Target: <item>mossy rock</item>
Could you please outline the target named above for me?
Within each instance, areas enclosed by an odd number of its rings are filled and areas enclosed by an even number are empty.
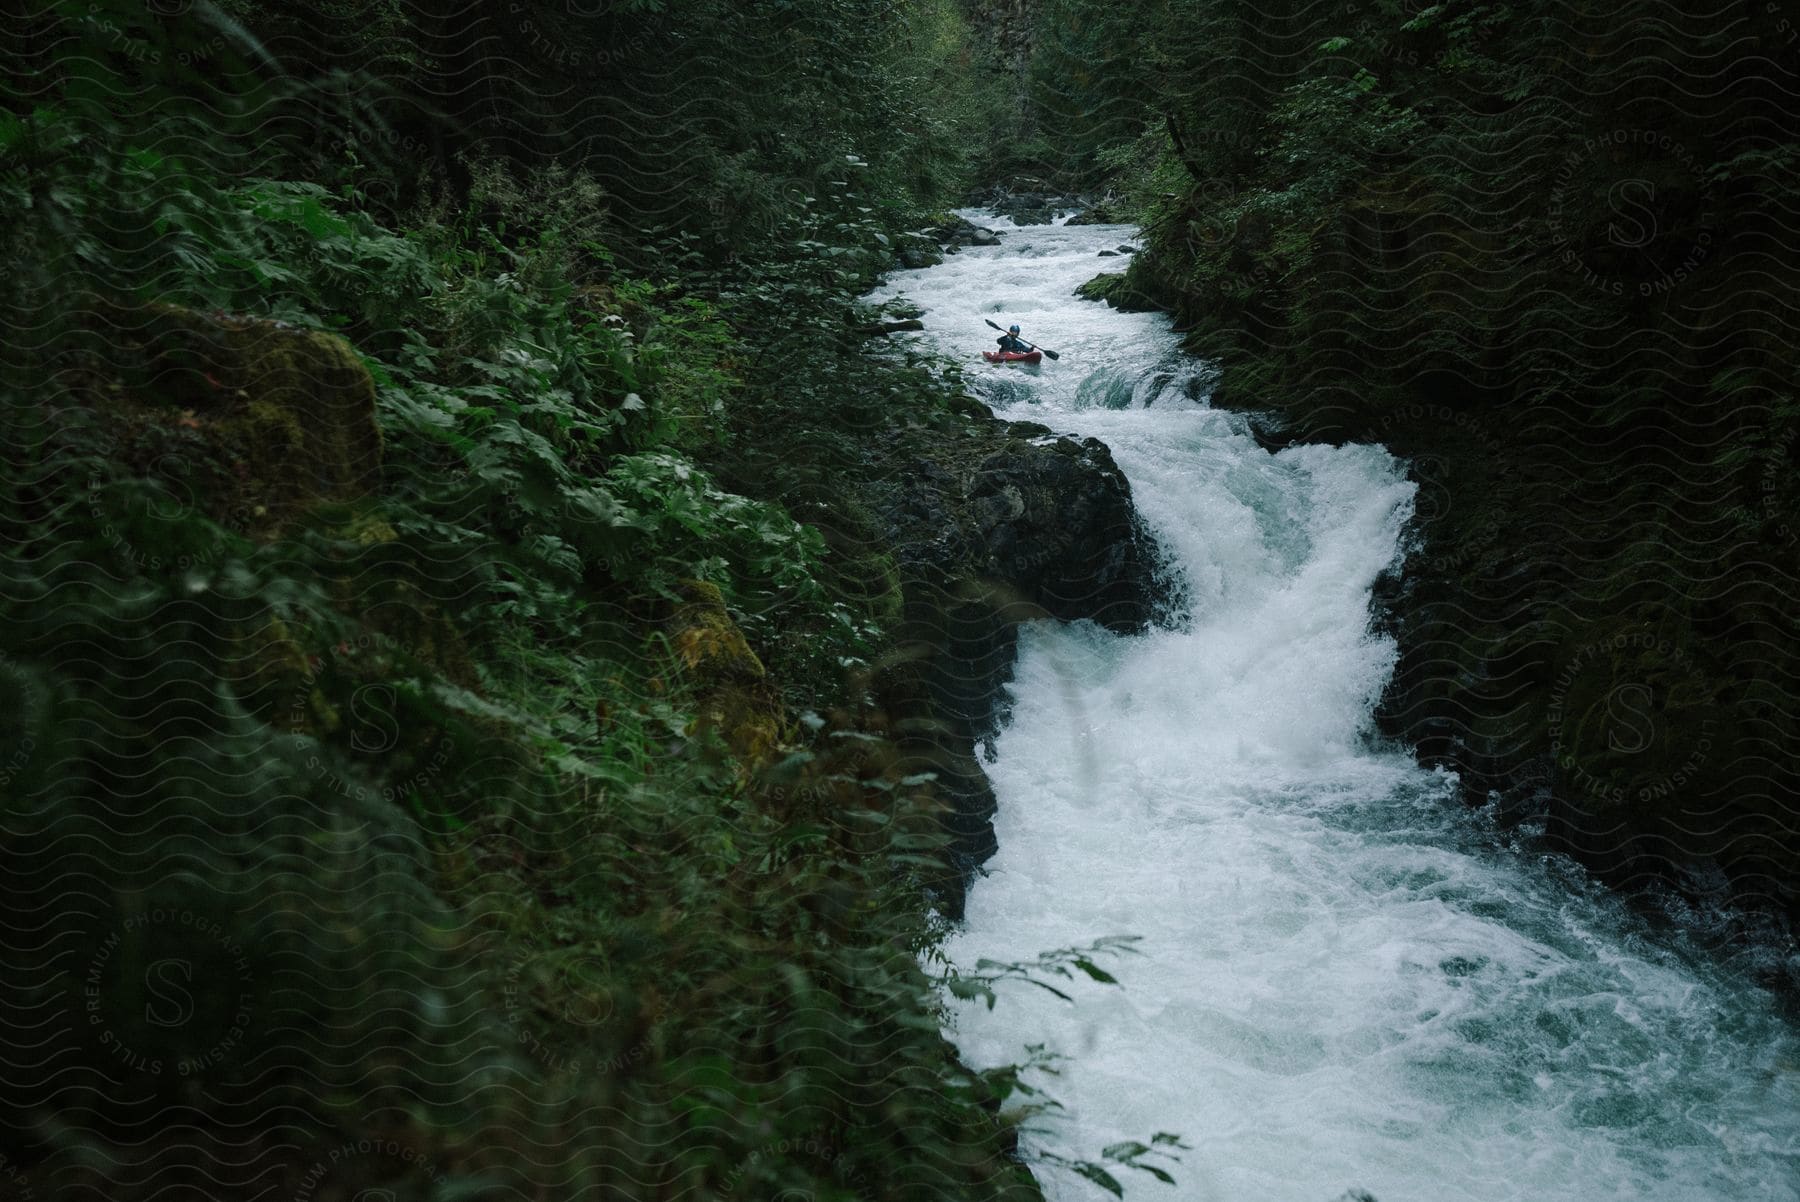
[[[317,737],[337,731],[341,725],[341,717],[316,686],[315,667],[283,619],[270,614],[264,621],[243,624],[232,632],[226,675],[236,687],[247,708],[272,725]]]
[[[1125,284],[1125,272],[1111,272],[1098,274],[1076,288],[1074,294],[1079,298],[1092,301],[1108,302],[1113,293]]]
[[[669,623],[668,630],[671,646],[691,678],[702,687],[759,680],[765,677],[766,671],[726,609],[722,594],[716,585],[703,581],[687,580],[677,586],[681,599]]]
[[[766,670],[729,614],[719,588],[707,582],[688,579],[677,586],[680,598],[665,628],[670,647],[695,691],[696,713],[692,734],[715,733],[748,771],[768,764],[783,744],[789,731],[784,711],[767,678]]]
[[[374,380],[353,348],[342,337],[270,320],[196,311],[160,304],[137,309],[105,308],[106,332],[123,352],[123,386],[110,400],[125,446],[151,424],[174,429],[197,439],[217,470],[214,483],[192,503],[222,522],[258,539],[273,539],[294,519],[321,502],[349,502],[373,492],[379,484],[383,442],[376,418]]]
[[[1105,303],[1122,312],[1144,312],[1161,310],[1164,306],[1154,297],[1139,287],[1129,271],[1123,272],[1101,273],[1076,288],[1074,294],[1083,299]]]

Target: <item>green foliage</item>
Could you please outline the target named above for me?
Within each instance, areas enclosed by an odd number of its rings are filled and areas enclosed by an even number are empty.
[[[1008,962],[979,959],[973,973],[947,972],[944,984],[953,998],[983,1001],[991,1011],[1000,999],[995,987],[1007,982],[1030,985],[1070,1003],[1073,997],[1043,978],[1052,977],[1072,982],[1080,977],[1105,985],[1119,985],[1118,980],[1095,962],[1106,957],[1137,954],[1138,936],[1118,935],[1100,938],[1085,946],[1049,950],[1028,961]],[[985,1086],[1021,1132],[1051,1137],[1049,1129],[1034,1125],[1034,1120],[1064,1109],[1044,1088],[1030,1079],[1034,1076],[1060,1076],[1059,1067],[1067,1058],[1036,1044],[1028,1045],[1025,1063],[1005,1065],[982,1074]],[[1156,1156],[1178,1164],[1174,1151],[1189,1148],[1175,1133],[1157,1132],[1149,1145],[1129,1140],[1103,1148],[1100,1161],[1071,1156],[1051,1149],[1034,1150],[1035,1159],[1080,1175],[1122,1199],[1123,1187],[1107,1166],[1141,1171],[1165,1184],[1175,1185],[1175,1178],[1160,1165],[1146,1162]]]
[[[47,915],[42,943],[7,945],[8,1023],[33,1027],[58,1071],[7,1082],[4,1154],[47,1193],[128,1198],[186,1192],[521,1196],[574,1188],[593,1197],[1030,1197],[1035,1191],[937,1027],[926,894],[944,839],[929,775],[910,772],[843,678],[876,657],[897,592],[851,513],[815,528],[795,522],[849,508],[804,440],[849,446],[847,415],[885,399],[942,419],[942,393],[915,369],[871,369],[842,334],[853,294],[889,261],[891,237],[963,181],[971,98],[957,90],[966,33],[949,2],[870,15],[845,4],[485,8],[449,41],[437,15],[396,6],[196,7],[191,25],[109,0],[53,9],[21,44],[0,130],[9,329],[0,413],[0,671],[21,700],[0,725],[1,867],[17,905]],[[697,579],[715,585],[773,680],[738,656],[726,681],[708,679],[668,622]],[[366,397],[380,446],[379,476],[352,490],[309,483],[292,459],[335,471],[325,399]],[[192,348],[247,330],[318,353],[306,382]],[[598,75],[585,62],[520,73],[551,25],[572,54],[631,49]],[[164,968],[210,984],[199,1010],[167,1026]],[[504,137],[539,95],[594,122]],[[730,749],[746,729],[774,744],[770,768]],[[827,710],[795,724],[783,698]]]
[[[500,8],[447,14],[384,11],[374,23],[336,5],[318,13],[242,6],[242,16],[300,79],[339,77],[359,99],[348,142],[386,177],[382,202],[396,204],[415,187],[401,158],[431,152],[441,175],[457,173],[456,154],[473,147],[523,168],[558,161],[602,166],[616,253],[636,257],[665,238],[686,236],[690,252],[712,267],[780,242],[782,225],[806,196],[822,196],[850,159],[868,164],[871,204],[896,228],[967,184],[991,122],[991,92],[975,84],[966,68],[981,52],[954,0],[936,0],[874,9],[843,0],[757,5],[705,0],[677,5],[608,2],[577,6],[530,0]],[[435,47],[413,60],[393,47]]]
[[[947,986],[953,996],[966,999],[982,999],[991,1011],[999,998],[993,986],[1003,981],[1017,981],[1030,984],[1066,1001],[1073,999],[1041,978],[1046,975],[1073,981],[1077,971],[1089,979],[1105,984],[1118,984],[1116,979],[1094,962],[1107,955],[1136,954],[1137,936],[1107,936],[1083,947],[1057,949],[1040,953],[1034,960],[1025,962],[1001,962],[985,959],[978,961],[975,973],[951,974],[947,979]]]

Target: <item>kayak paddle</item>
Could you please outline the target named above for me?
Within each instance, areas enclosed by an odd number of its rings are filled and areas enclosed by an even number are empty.
[[[1060,354],[1055,351],[1028,343],[1027,344],[1031,349],[1040,351],[1051,359],[1056,360],[1060,358]],[[1008,332],[988,318],[986,322],[990,327],[1003,333]]]

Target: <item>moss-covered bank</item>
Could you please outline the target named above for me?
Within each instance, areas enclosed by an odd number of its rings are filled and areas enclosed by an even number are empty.
[[[0,1073],[0,1193],[26,1197],[766,1198],[1035,1198],[999,1108],[1014,1081],[967,1072],[940,1033],[933,908],[959,885],[944,818],[967,803],[930,773],[939,721],[928,698],[897,714],[869,684],[908,642],[906,574],[877,540],[838,540],[870,498],[837,478],[813,495],[797,485],[844,432],[810,397],[867,398],[977,461],[1017,441],[944,420],[960,403],[921,373],[863,359],[860,342],[808,337],[844,319],[949,160],[930,149],[946,125],[857,110],[795,151],[762,109],[758,160],[726,128],[688,128],[718,153],[641,144],[613,182],[520,146],[482,143],[510,128],[498,102],[530,37],[489,12],[470,19],[511,39],[461,47],[432,15],[263,7],[245,20],[112,2],[42,8],[7,42],[0,241],[9,269],[0,371],[0,879],[15,925],[0,945],[8,1045],[31,1049]],[[615,54],[633,25],[662,88],[670,54],[706,54],[708,39],[838,36],[868,71],[910,71],[959,44],[952,10],[930,5],[875,39],[813,6],[759,14],[512,11]],[[683,152],[693,230],[642,227],[671,149]],[[411,105],[447,72],[480,112],[475,128]],[[712,74],[695,62],[677,84],[756,92],[761,78]]]
[[[0,358],[0,824],[0,883],[17,924],[0,946],[0,1025],[25,1052],[0,1077],[0,1193],[125,1201],[147,1197],[1036,1198],[1014,1148],[1019,1069],[969,1073],[941,1034],[939,934],[992,835],[972,741],[986,727],[1018,619],[1044,612],[1136,625],[1148,607],[1128,491],[1102,449],[1004,425],[921,366],[868,355],[857,297],[948,197],[980,88],[945,70],[970,44],[953,4],[913,5],[876,27],[840,20],[834,5],[516,6],[450,30],[437,14],[234,5],[184,11],[108,1],[42,8],[10,42],[0,130],[4,346]],[[790,74],[741,69],[750,50],[811,40]],[[520,73],[554,26],[585,59]],[[620,117],[667,101],[685,114],[641,139]]]

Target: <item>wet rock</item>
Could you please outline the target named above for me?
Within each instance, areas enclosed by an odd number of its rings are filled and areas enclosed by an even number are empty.
[[[891,548],[904,599],[897,654],[876,683],[884,708],[901,716],[896,727],[912,771],[932,771],[948,808],[943,820],[952,841],[950,874],[938,884],[940,910],[959,917],[968,877],[992,854],[994,798],[975,751],[997,728],[1003,683],[1010,677],[1019,623],[1039,618],[1091,619],[1120,632],[1142,629],[1152,617],[1154,546],[1135,515],[1128,483],[1103,443],[1059,437],[1040,424],[1000,422],[973,400],[962,411],[969,423],[954,433],[910,432],[884,447],[866,493],[868,506],[877,515],[882,544]]]
[[[944,253],[953,253],[962,246],[973,245],[994,245],[999,239],[995,231],[977,225],[959,216],[949,216],[938,225],[926,231],[939,245]]]
[[[1103,443],[1091,438],[1081,441],[1059,436],[1053,439],[1016,440],[983,461],[967,483],[966,501],[981,552],[978,565],[983,578],[997,584],[1012,602],[1063,620],[1089,618],[1119,632],[1141,629],[1150,616],[1149,556],[1133,510],[1128,483]]]
[[[914,248],[909,247],[901,250],[896,260],[903,269],[916,270],[935,265],[943,261],[943,256],[941,252],[935,252],[928,254]]]
[[[922,239],[911,239],[901,246],[897,258],[901,266],[906,269],[916,270],[943,263],[943,254],[936,244]]]
[[[1166,308],[1160,297],[1144,290],[1137,275],[1129,271],[1102,273],[1077,287],[1074,294],[1084,299],[1104,302],[1121,312],[1136,312],[1157,311]]]
[[[1070,217],[1066,223],[1070,226],[1082,226],[1102,224],[1116,224],[1124,221],[1124,216],[1112,201],[1101,201],[1090,206]]]
[[[978,190],[970,195],[968,203],[990,210],[1020,226],[1047,224],[1064,214],[1087,207],[1082,198],[1044,187],[1040,181],[1020,178],[1009,183]]]
[[[1102,250],[1098,252],[1097,257],[1117,257],[1119,252],[1111,250]]]
[[[898,332],[919,331],[924,329],[924,323],[916,318],[906,318],[879,322],[859,327],[859,332],[870,337],[886,335]]]
[[[1107,301],[1111,294],[1124,281],[1124,274],[1120,272],[1110,272],[1097,275],[1076,288],[1075,295],[1087,300]]]

